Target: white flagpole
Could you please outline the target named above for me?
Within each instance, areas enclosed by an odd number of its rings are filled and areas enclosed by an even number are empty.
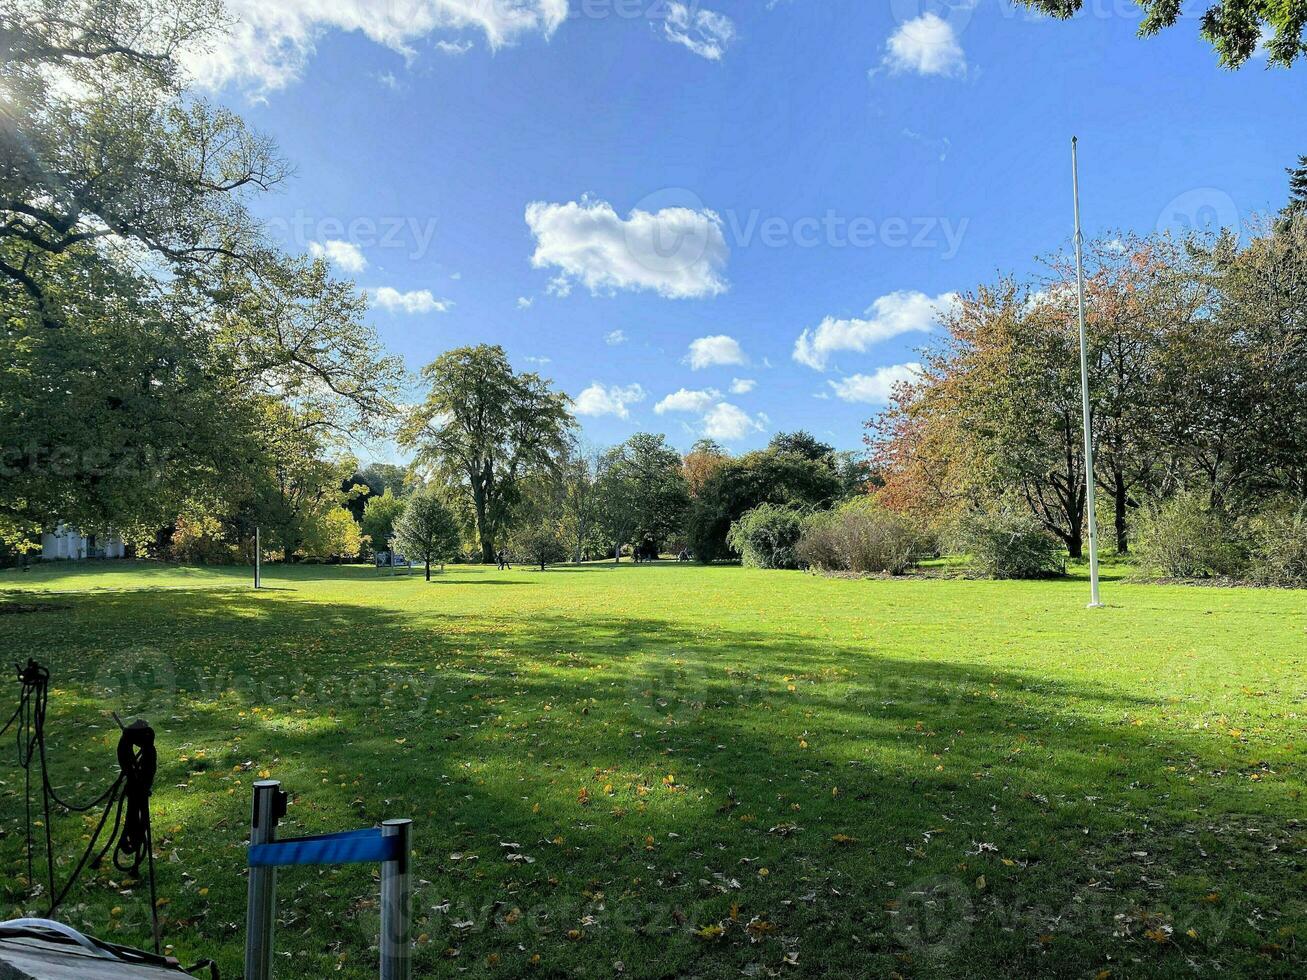
[[[1086,498],[1091,589],[1091,600],[1087,608],[1101,608],[1103,604],[1100,597],[1095,500],[1095,484],[1090,400],[1088,378],[1087,331],[1086,324],[1085,297],[1078,181],[1077,137],[1072,137],[1073,196],[1075,224],[1075,252],[1077,272],[1080,362],[1086,479]]]

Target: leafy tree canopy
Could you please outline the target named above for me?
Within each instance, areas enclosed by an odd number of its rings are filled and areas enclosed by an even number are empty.
[[[445,504],[438,489],[433,487],[425,487],[416,491],[408,498],[404,511],[395,526],[395,544],[411,560],[416,558],[424,563],[426,580],[430,580],[432,563],[450,560],[457,555],[460,541],[459,529],[453,514]]]
[[[568,407],[568,398],[536,373],[514,373],[501,346],[480,345],[448,351],[422,370],[429,391],[424,401],[406,417],[399,435],[400,446],[417,451],[417,462],[431,467],[470,501],[484,563],[492,563],[518,497],[521,481],[533,472],[553,470],[568,450],[575,422]]]
[[[1260,45],[1264,45],[1269,62],[1288,67],[1307,50],[1303,35],[1307,27],[1307,6],[1293,0],[1215,0],[1202,15],[1199,34],[1216,48],[1222,66],[1238,69],[1251,58]],[[1183,11],[1181,0],[1134,0],[1145,14],[1139,29],[1140,37],[1152,36],[1173,25],[1180,19]],[[1084,0],[1019,0],[1028,7],[1061,19],[1070,19],[1082,9]]]

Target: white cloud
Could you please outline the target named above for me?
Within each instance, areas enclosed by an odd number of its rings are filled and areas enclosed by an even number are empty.
[[[927,12],[903,23],[888,40],[883,63],[892,73],[913,72],[924,75],[960,76],[966,74],[967,62],[953,25],[933,12]]]
[[[664,397],[654,407],[655,414],[661,415],[671,412],[680,412],[700,415],[700,424],[697,430],[687,425],[687,431],[700,433],[704,437],[724,442],[730,442],[742,439],[754,432],[763,431],[768,417],[762,413],[752,416],[737,406],[724,400],[721,391],[711,388],[694,390],[682,388]]]
[[[895,365],[878,368],[871,374],[856,374],[828,383],[838,398],[847,402],[856,402],[878,404],[884,404],[888,402],[896,385],[903,382],[912,382],[920,377],[921,365],[914,362],[900,365]]]
[[[560,269],[548,290],[555,295],[566,295],[574,281],[581,282],[593,293],[618,290],[651,290],[666,298],[697,298],[717,295],[728,288],[722,274],[729,254],[720,217],[713,211],[670,206],[653,213],[635,208],[623,220],[607,202],[584,198],[578,202],[559,204],[533,202],[526,207],[525,220],[537,244],[531,259],[533,267]]]
[[[425,314],[434,312],[445,313],[453,306],[452,301],[435,298],[431,291],[426,289],[402,292],[392,287],[385,286],[369,290],[372,300],[379,306],[393,312],[400,312],[408,314]]]
[[[356,273],[363,271],[368,264],[359,246],[347,241],[330,239],[323,242],[310,242],[308,247],[311,255],[316,258],[325,258],[332,264],[347,272]]]
[[[918,291],[897,291],[876,299],[865,312],[866,319],[837,319],[827,316],[815,329],[805,329],[796,341],[792,355],[794,360],[817,370],[825,370],[831,355],[840,351],[864,352],[873,345],[909,332],[929,332],[940,314],[958,300],[955,293],[946,293],[932,298]]]
[[[719,365],[746,365],[748,361],[738,341],[727,335],[716,335],[696,339],[691,342],[686,360],[692,369],[696,370]]]
[[[689,412],[699,414],[707,412],[721,397],[721,393],[715,389],[693,390],[683,388],[666,396],[654,406],[655,413],[660,415],[669,412]]]
[[[605,335],[605,343],[610,346],[616,346],[627,342],[629,339],[622,329],[616,329]]]
[[[453,42],[445,40],[438,40],[435,46],[442,52],[453,55],[461,55],[466,53],[472,49],[474,45],[471,41]]]
[[[517,308],[521,310],[529,309],[533,304],[534,300],[535,299],[523,296],[519,296],[516,302]]]
[[[763,431],[766,416],[760,414],[754,418],[736,406],[728,402],[721,402],[712,407],[704,416],[702,432],[705,437],[723,442],[730,442],[742,439],[754,432]]]
[[[665,36],[670,40],[709,60],[719,61],[736,36],[734,23],[729,17],[709,10],[698,8],[694,9],[682,3],[671,2],[667,4],[664,25]]]
[[[750,393],[756,386],[756,381],[752,379],[747,379],[737,378],[732,380],[730,387],[730,393],[738,395]]]
[[[470,30],[482,32],[491,50],[510,44],[527,35],[551,36],[568,16],[568,0],[311,0],[227,0],[226,7],[232,25],[228,37],[216,39],[206,50],[192,50],[185,57],[186,66],[199,84],[214,89],[233,83],[260,93],[283,88],[299,77],[321,38],[330,31],[360,32],[370,40],[411,59],[418,54],[414,43],[434,33],[452,33]]]
[[[627,386],[607,386],[595,381],[574,399],[574,410],[577,415],[593,417],[611,415],[624,420],[629,416],[628,406],[643,401],[647,395],[644,390],[638,383]]]

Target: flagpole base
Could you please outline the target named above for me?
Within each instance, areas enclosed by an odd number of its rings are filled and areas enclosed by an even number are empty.
[[[1086,608],[1090,609],[1099,608],[1105,608],[1106,604],[1102,602],[1092,602],[1087,604]]]

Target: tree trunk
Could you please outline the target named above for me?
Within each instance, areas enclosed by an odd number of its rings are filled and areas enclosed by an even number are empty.
[[[1113,489],[1115,512],[1115,532],[1117,553],[1121,555],[1128,554],[1127,508],[1128,504],[1128,493],[1122,474],[1118,473],[1115,476]]]
[[[614,558],[615,564],[620,564],[620,560],[621,544],[619,543],[614,546]]]
[[[493,539],[488,528],[486,491],[484,485],[474,483],[473,489],[474,507],[477,529],[482,551],[482,562],[486,564],[495,563],[496,557]]]
[[[425,578],[428,583],[431,579],[431,563],[428,558],[425,563]]]
[[[1064,538],[1070,559],[1078,560],[1083,557],[1083,543],[1082,534],[1078,526],[1074,531],[1064,536]]]

